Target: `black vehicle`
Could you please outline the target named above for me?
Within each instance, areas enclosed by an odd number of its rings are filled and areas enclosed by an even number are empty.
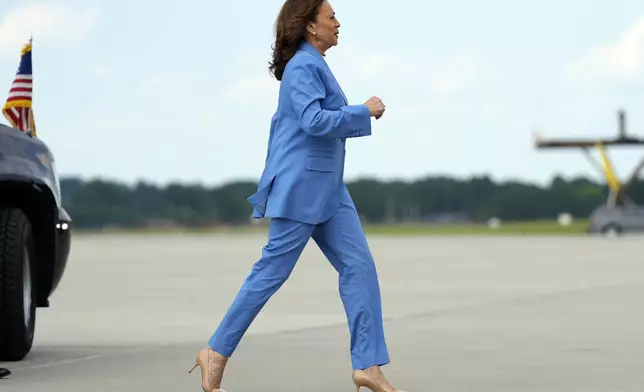
[[[53,156],[44,142],[16,129],[0,124],[0,361],[17,361],[22,359],[31,351],[35,329],[36,308],[49,307],[49,298],[57,287],[65,270],[70,249],[71,237],[71,219],[61,204],[60,186]]]

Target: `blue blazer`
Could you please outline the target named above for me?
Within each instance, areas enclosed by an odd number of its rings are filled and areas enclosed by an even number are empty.
[[[367,105],[350,105],[322,55],[310,43],[304,42],[298,48],[296,53],[287,64],[281,81],[277,110],[272,118],[265,165],[259,184],[257,192],[247,199],[253,207],[253,217],[285,218],[316,225],[327,220],[335,213],[342,199],[351,202],[344,180],[345,146],[346,139],[371,135],[371,117]]]

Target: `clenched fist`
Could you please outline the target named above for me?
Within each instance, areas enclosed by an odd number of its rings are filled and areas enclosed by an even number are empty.
[[[369,109],[371,117],[372,116],[378,119],[383,115],[385,110],[385,106],[381,100],[380,98],[374,96],[365,102],[365,104]]]

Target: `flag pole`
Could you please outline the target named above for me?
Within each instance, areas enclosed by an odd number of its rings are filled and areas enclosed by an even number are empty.
[[[32,106],[29,111],[29,124],[31,125],[29,131],[32,137],[36,137],[35,123],[35,119],[33,113],[33,85],[32,87]],[[33,30],[30,30],[29,42],[29,46],[32,47],[33,37]],[[33,69],[32,71],[32,79],[33,77]]]

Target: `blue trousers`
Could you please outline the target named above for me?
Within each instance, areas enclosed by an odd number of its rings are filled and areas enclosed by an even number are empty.
[[[389,355],[384,336],[380,289],[376,268],[355,208],[353,204],[344,202],[331,219],[317,226],[285,219],[272,219],[269,228],[269,240],[262,250],[262,257],[255,263],[228,311],[208,343],[212,349],[225,356],[230,357],[254,319],[270,298],[288,279],[309,238],[313,239],[339,275],[339,291],[346,314],[350,331],[350,352],[353,369],[364,369],[375,365],[379,366],[389,363]]]

